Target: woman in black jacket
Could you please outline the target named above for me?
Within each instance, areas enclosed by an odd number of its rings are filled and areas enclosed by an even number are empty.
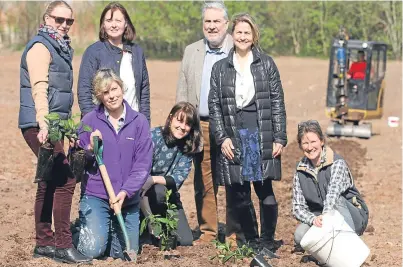
[[[286,116],[283,91],[278,70],[272,58],[262,52],[258,47],[259,31],[251,16],[247,14],[239,14],[234,17],[233,21],[232,34],[234,41],[234,48],[230,52],[228,57],[219,61],[213,66],[211,78],[211,87],[209,98],[210,132],[215,137],[217,145],[221,148],[218,156],[219,162],[217,169],[218,183],[226,185],[227,212],[227,234],[236,233],[238,243],[248,242],[252,247],[259,248],[263,246],[271,250],[275,249],[274,242],[274,237],[278,213],[278,207],[272,187],[272,180],[279,180],[281,176],[281,165],[280,158],[283,147],[287,144],[286,127]],[[260,201],[261,229],[261,234],[259,239],[258,227],[255,212],[251,199],[250,181],[253,182],[255,191]]]
[[[83,116],[94,109],[95,105],[92,96],[92,80],[98,70],[102,68],[109,68],[114,70],[124,82],[124,99],[128,102],[132,109],[141,113],[150,121],[150,92],[148,72],[144,54],[142,48],[133,42],[136,32],[126,9],[120,3],[112,2],[105,7],[101,15],[100,22],[99,40],[87,48],[83,56],[79,72],[78,89],[78,100],[81,112]]]

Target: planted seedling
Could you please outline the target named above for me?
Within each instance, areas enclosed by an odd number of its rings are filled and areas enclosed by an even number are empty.
[[[167,190],[165,197],[165,204],[167,208],[166,213],[164,217],[158,214],[151,214],[144,219],[141,224],[140,230],[140,234],[142,234],[148,225],[153,229],[153,235],[160,238],[160,250],[164,251],[166,250],[175,249],[177,245],[177,237],[175,233],[178,227],[177,206],[169,202],[170,195],[172,194],[172,190]]]
[[[229,242],[222,243],[216,240],[211,241],[213,242],[217,250],[216,255],[210,257],[210,261],[216,258],[223,264],[224,264],[229,261],[231,261],[234,263],[239,260],[241,260],[245,258],[250,258],[254,257],[254,250],[248,246],[244,244],[242,247],[239,247],[235,249],[232,248],[232,244]]]

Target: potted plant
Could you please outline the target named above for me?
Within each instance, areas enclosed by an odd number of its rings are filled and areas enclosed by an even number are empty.
[[[64,136],[68,138],[70,142],[75,143],[78,139],[78,135],[80,131],[92,131],[91,127],[84,125],[80,122],[75,123],[74,118],[78,116],[76,115],[66,120],[62,120],[59,114],[55,113],[50,113],[45,116],[48,127],[48,140],[40,147],[38,155],[38,161],[36,174],[34,182],[47,181],[50,177],[50,173],[53,166],[54,143],[63,139]],[[69,160],[71,164],[71,169],[79,182],[84,171],[85,163],[85,152],[83,149],[75,147],[69,152]]]
[[[172,194],[172,190],[167,190],[165,197],[165,204],[167,209],[164,217],[158,214],[152,214],[146,217],[141,223],[140,234],[142,234],[148,225],[153,229],[153,234],[157,237],[159,237],[159,241],[158,245],[160,250],[164,251],[177,248],[177,236],[175,233],[178,227],[178,222],[177,209],[176,205],[169,202],[170,195]]]
[[[34,183],[36,183],[49,180],[51,171],[53,166],[53,162],[54,142],[62,139],[62,135],[59,124],[60,122],[60,116],[56,113],[51,113],[45,116],[48,127],[48,139],[45,143],[40,146],[38,153],[38,159],[36,173]]]
[[[78,135],[82,132],[92,132],[92,128],[86,125],[83,125],[81,121],[75,122],[75,118],[79,117],[81,115],[77,114],[66,120],[61,120],[59,124],[61,131],[66,138],[73,144],[70,148],[68,155],[68,159],[70,164],[71,169],[77,181],[80,182],[84,173],[86,162],[85,150],[80,147],[75,145],[78,139]]]

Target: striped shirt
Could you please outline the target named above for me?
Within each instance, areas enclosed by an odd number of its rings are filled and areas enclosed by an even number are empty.
[[[200,96],[199,111],[199,115],[207,117],[209,116],[208,101],[208,97],[210,89],[210,81],[212,68],[215,63],[220,60],[227,57],[231,47],[227,47],[227,43],[224,39],[224,46],[218,49],[210,48],[207,41],[205,43],[205,47],[206,53],[204,59],[202,79],[201,85]]]
[[[119,119],[118,120],[118,126],[116,130],[115,128],[116,133],[118,133],[123,126],[125,121],[126,111],[126,107],[124,103],[123,102],[123,107],[124,107],[123,111]],[[109,122],[111,123],[110,116],[110,115],[106,108],[105,107],[104,112],[106,117]]]

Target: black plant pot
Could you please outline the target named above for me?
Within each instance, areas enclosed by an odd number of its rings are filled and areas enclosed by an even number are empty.
[[[86,153],[84,149],[80,148],[75,148],[70,151],[68,161],[69,159],[70,167],[76,179],[76,183],[81,182],[82,178],[83,177],[86,163]]]
[[[47,143],[43,144],[45,145],[40,146],[38,154],[38,159],[36,173],[34,181],[34,183],[36,183],[44,181],[49,181],[51,178],[51,171],[52,171],[54,156],[53,158],[54,148],[51,144]]]
[[[259,254],[257,254],[253,259],[250,264],[250,267],[272,267],[272,265],[271,265],[264,259],[263,255]]]
[[[173,250],[177,248],[177,236],[175,235],[173,235],[168,238],[167,238],[165,242],[165,246],[164,250],[166,251]],[[161,251],[162,245],[162,239],[160,239],[158,245]]]

